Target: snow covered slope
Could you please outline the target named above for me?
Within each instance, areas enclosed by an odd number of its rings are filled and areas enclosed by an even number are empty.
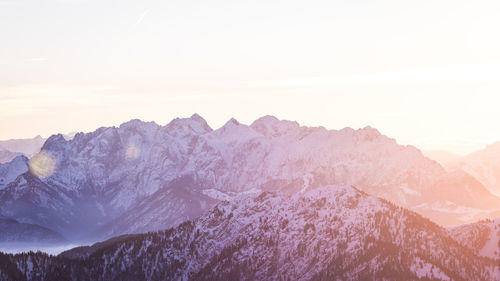
[[[461,226],[450,229],[451,235],[460,243],[472,249],[477,255],[497,259],[500,263],[500,218],[495,220],[484,220],[479,222]]]
[[[4,188],[9,183],[15,181],[17,177],[24,173],[28,171],[28,160],[25,156],[19,155],[7,164],[0,164],[0,190]]]
[[[195,114],[191,118],[176,119],[164,126],[138,120],[133,120],[116,127],[101,128],[91,133],[78,133],[69,141],[61,135],[54,135],[45,142],[40,158],[51,165],[41,173],[26,172],[16,177],[0,191],[0,213],[24,222],[36,223],[53,229],[68,237],[85,237],[91,233],[107,236],[161,229],[175,225],[181,221],[200,215],[219,200],[247,192],[280,190],[289,194],[302,193],[319,186],[340,183],[351,184],[364,191],[417,211],[442,224],[457,225],[487,217],[494,211],[500,209],[500,199],[492,195],[477,181],[466,173],[449,173],[437,163],[425,157],[415,147],[398,145],[396,141],[380,134],[377,130],[369,127],[357,130],[347,128],[340,130],[327,130],[321,127],[304,127],[295,122],[279,120],[271,116],[262,117],[249,126],[232,119],[219,129],[213,131],[201,116]]]
[[[450,237],[448,231],[415,213],[368,195],[348,185],[335,185],[322,187],[291,195],[275,192],[264,192],[257,196],[239,196],[232,202],[224,201],[196,220],[185,222],[175,228],[160,232],[122,237],[87,248],[79,248],[65,253],[59,258],[39,254],[9,255],[1,256],[0,271],[6,281],[24,275],[29,280],[296,280],[484,280],[492,281],[498,280],[498,268],[494,260],[477,257],[471,250],[459,244]]]

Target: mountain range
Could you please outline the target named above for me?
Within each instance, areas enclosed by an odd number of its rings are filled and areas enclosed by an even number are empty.
[[[245,194],[257,194],[263,191],[277,191],[291,195],[326,185],[346,183],[370,194],[415,211],[442,225],[456,225],[473,222],[483,218],[500,217],[500,199],[492,194],[475,178],[463,171],[449,172],[436,162],[427,158],[415,147],[398,145],[396,141],[381,134],[374,128],[330,130],[320,127],[304,127],[295,122],[282,120],[269,116],[261,117],[250,125],[241,124],[233,118],[217,130],[212,130],[201,116],[196,114],[189,118],[176,119],[164,126],[151,122],[132,120],[117,127],[102,127],[91,133],[78,133],[70,140],[61,135],[53,135],[44,143],[40,153],[29,159],[21,155],[0,168],[0,214],[24,223],[36,224],[53,230],[75,240],[97,240],[122,234],[161,230],[200,216],[221,200],[226,200]]]
[[[483,149],[470,154],[450,162],[445,166],[451,170],[462,170],[473,176],[480,182],[492,193],[497,196],[500,196],[500,141],[487,146]]]
[[[0,141],[0,164],[9,162],[17,156],[22,155],[29,157],[39,152],[42,146],[46,139],[45,139],[40,136],[37,136],[31,139],[16,139],[6,140]]]
[[[174,228],[152,233],[123,236],[89,247],[76,248],[55,257],[40,253],[29,253],[14,255],[0,254],[0,279],[7,281],[12,280],[361,280],[500,280],[500,268],[497,260],[479,256],[469,247],[454,239],[450,231],[413,212],[397,206],[385,200],[371,196],[349,185],[342,184],[315,188],[293,194],[276,191],[238,195],[230,201],[223,201],[196,219],[184,222]]]
[[[38,153],[46,140],[46,138],[39,136],[32,138],[22,139],[18,139],[0,140],[0,164],[7,163],[13,160],[17,156],[23,155],[29,158]],[[76,133],[74,132],[69,132],[71,133],[63,134],[64,138],[69,140],[73,138]]]

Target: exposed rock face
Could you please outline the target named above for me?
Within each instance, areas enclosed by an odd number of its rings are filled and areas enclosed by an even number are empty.
[[[221,199],[234,197],[239,194],[278,190],[290,194],[300,193],[321,186],[340,183],[350,184],[370,194],[379,196],[399,205],[415,210],[444,225],[460,224],[488,216],[491,212],[500,209],[500,199],[492,195],[474,178],[464,173],[448,173],[437,163],[425,157],[415,147],[398,145],[396,141],[380,134],[377,130],[369,127],[358,130],[347,128],[338,131],[321,128],[302,127],[296,122],[282,121],[270,116],[261,117],[248,127],[233,119],[217,130],[212,130],[198,114],[190,118],[176,119],[164,126],[133,120],[116,127],[102,128],[88,134],[78,133],[69,141],[61,135],[51,136],[42,147],[43,156],[53,162],[53,168],[44,170],[43,177],[26,170],[26,162],[22,169],[12,169],[14,162],[0,169],[0,176],[7,179],[0,191],[0,213],[20,221],[39,224],[76,239],[84,239],[90,236],[101,237],[163,229],[200,215]],[[2,176],[2,169],[16,171]]]

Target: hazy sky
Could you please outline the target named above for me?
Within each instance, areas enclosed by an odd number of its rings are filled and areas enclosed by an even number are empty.
[[[278,1],[273,0],[231,1],[183,1],[0,0],[0,139],[31,137],[40,134],[45,137],[57,132],[90,131],[100,126],[117,125],[134,117],[163,124],[176,117],[186,117],[196,112],[205,117],[212,127],[218,128],[232,116],[244,123],[249,123],[260,116],[270,114],[306,125],[321,125],[332,129],[372,126],[403,144],[413,144],[425,149],[445,149],[463,153],[500,139],[499,115],[500,95],[500,16],[500,1],[384,1],[380,0]]]

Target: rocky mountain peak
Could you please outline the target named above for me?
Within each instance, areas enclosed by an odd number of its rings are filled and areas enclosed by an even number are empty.
[[[195,113],[189,118],[176,118],[169,123],[164,127],[167,132],[171,134],[192,134],[201,135],[212,131],[212,128],[208,124],[204,118],[199,115]]]
[[[253,122],[250,126],[256,131],[266,136],[278,136],[286,134],[290,134],[295,132],[301,127],[298,123],[294,121],[280,120],[274,116],[268,115],[263,117],[262,117]]]
[[[67,143],[68,142],[64,137],[62,134],[57,134],[50,136],[45,142],[41,149],[42,150],[57,150],[58,147],[63,145]]]

